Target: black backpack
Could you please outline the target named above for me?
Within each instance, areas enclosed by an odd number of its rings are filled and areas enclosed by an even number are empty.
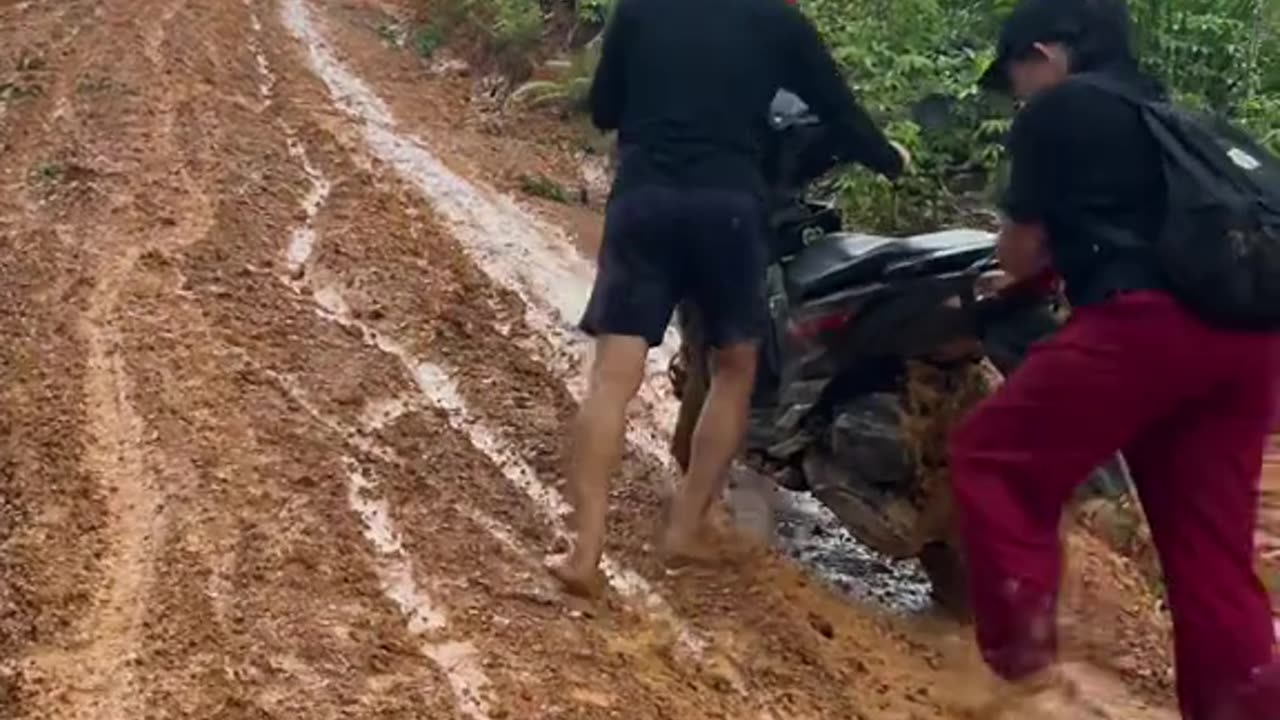
[[[1140,108],[1146,124],[1161,149],[1167,193],[1167,209],[1160,236],[1156,239],[1157,253],[1170,288],[1180,301],[1210,324],[1227,329],[1247,331],[1280,331],[1280,160],[1243,132],[1221,119],[1198,115],[1177,107],[1165,100],[1145,97],[1118,80],[1102,74],[1081,74],[1072,78],[1132,102]]]

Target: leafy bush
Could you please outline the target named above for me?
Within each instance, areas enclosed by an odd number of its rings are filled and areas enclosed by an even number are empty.
[[[492,16],[491,27],[491,36],[497,50],[501,53],[529,54],[537,47],[542,36],[544,15],[539,0],[468,0],[470,4],[481,6]]]
[[[1002,156],[1001,139],[1009,124],[1010,108],[977,92],[976,81],[992,55],[1000,21],[1014,4],[1014,0],[801,0],[801,6],[816,23],[868,108],[884,123],[888,133],[914,153],[918,167],[911,176],[893,185],[856,170],[843,172],[833,185],[838,199],[856,225],[885,232],[912,232],[949,224],[979,222]],[[1182,102],[1231,116],[1280,152],[1280,9],[1274,0],[1135,0],[1132,5],[1141,53],[1149,70],[1166,82]],[[942,97],[950,105],[945,122],[928,123],[927,101]]]
[[[920,232],[951,224],[988,224],[991,218],[986,208],[993,171],[1001,155],[1001,142],[1009,123],[1009,106],[979,92],[977,80],[993,56],[992,40],[998,26],[998,3],[950,0],[808,0],[801,5],[822,32],[837,61],[852,80],[860,101],[882,122],[888,134],[912,151],[916,169],[907,177],[893,184],[856,169],[844,170],[834,184],[837,199],[854,224],[869,230],[894,233]]]

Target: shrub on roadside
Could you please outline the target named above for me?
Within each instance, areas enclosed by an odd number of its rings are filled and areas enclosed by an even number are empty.
[[[990,58],[999,23],[1015,0],[801,0],[801,6],[813,19],[858,90],[860,98],[886,125],[889,134],[913,151],[918,167],[910,177],[891,185],[856,170],[842,173],[833,186],[838,200],[856,225],[885,232],[912,232],[950,224],[973,224],[1000,179],[1001,139],[1009,123],[1011,108],[976,92],[976,79]],[[1131,4],[1144,63],[1183,103],[1228,115],[1280,152],[1280,4],[1263,0],[1134,0]],[[922,98],[945,97],[951,105],[945,122],[929,126],[919,112]]]

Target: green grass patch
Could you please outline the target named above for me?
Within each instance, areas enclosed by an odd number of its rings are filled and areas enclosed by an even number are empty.
[[[542,174],[522,174],[518,179],[521,191],[531,196],[567,205],[570,201],[570,194],[560,183]]]

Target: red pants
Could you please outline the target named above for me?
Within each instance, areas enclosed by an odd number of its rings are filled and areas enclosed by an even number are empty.
[[[1175,633],[1179,701],[1187,720],[1273,720],[1280,717],[1280,668],[1273,657],[1274,635],[1269,600],[1253,566],[1262,457],[1280,393],[1280,344],[1275,336],[1231,333],[1207,327],[1163,293],[1132,293],[1097,306],[1082,308],[1052,340],[1036,348],[1003,388],[977,408],[952,438],[951,459],[961,530],[966,543],[979,642],[988,663],[1004,677],[1015,680],[1045,668],[1054,660],[1056,603],[1062,563],[1058,526],[1065,503],[1090,470],[1120,449],[1129,461],[1164,569]],[[1248,702],[1252,710],[1223,710]]]

